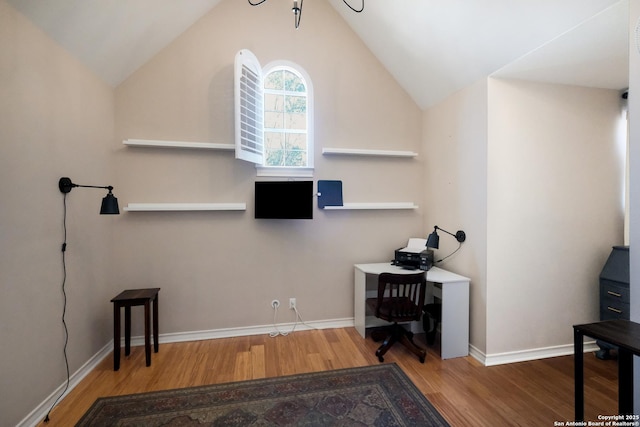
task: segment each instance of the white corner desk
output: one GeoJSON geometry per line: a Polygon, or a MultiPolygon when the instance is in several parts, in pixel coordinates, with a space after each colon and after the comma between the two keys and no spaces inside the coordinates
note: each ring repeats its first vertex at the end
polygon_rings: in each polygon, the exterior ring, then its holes
{"type": "MultiPolygon", "coordinates": [[[[441,358],[446,359],[467,356],[469,352],[469,278],[433,266],[431,270],[425,271],[427,282],[434,284],[434,287],[428,286],[426,302],[433,296],[439,297],[442,301],[441,338],[441,358]]],[[[413,274],[421,270],[410,270],[395,266],[388,263],[354,264],[354,323],[356,329],[364,339],[366,328],[381,325],[380,320],[371,315],[367,315],[366,308],[366,298],[377,295],[377,276],[384,272],[404,274],[413,274]]]]}

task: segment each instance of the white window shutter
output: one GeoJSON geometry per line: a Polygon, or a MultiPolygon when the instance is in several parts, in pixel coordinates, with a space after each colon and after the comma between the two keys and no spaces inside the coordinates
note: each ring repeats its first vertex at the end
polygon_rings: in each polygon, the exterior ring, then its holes
{"type": "Polygon", "coordinates": [[[251,51],[244,49],[238,52],[235,57],[234,76],[235,120],[235,158],[258,164],[263,164],[264,153],[263,108],[263,88],[261,67],[256,57],[251,51]]]}

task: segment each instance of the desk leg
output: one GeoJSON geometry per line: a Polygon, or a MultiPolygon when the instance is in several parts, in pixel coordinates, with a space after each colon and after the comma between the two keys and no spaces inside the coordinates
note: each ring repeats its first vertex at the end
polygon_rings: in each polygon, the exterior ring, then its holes
{"type": "Polygon", "coordinates": [[[129,356],[130,354],[131,331],[131,305],[125,305],[125,356],[129,356]]]}
{"type": "Polygon", "coordinates": [[[633,368],[633,353],[623,348],[618,348],[618,382],[619,390],[618,394],[619,402],[619,414],[628,415],[634,414],[634,407],[633,368]]]}
{"type": "Polygon", "coordinates": [[[155,300],[154,298],[153,309],[153,326],[154,348],[154,352],[158,353],[159,349],[159,343],[158,320],[158,298],[157,294],[155,300]]]}
{"type": "Polygon", "coordinates": [[[584,421],[584,379],[583,362],[584,358],[583,339],[583,334],[574,329],[574,359],[575,403],[575,421],[584,421]]]}
{"type": "Polygon", "coordinates": [[[354,325],[359,334],[364,338],[366,333],[366,274],[360,270],[356,268],[354,275],[354,325]]]}
{"type": "Polygon", "coordinates": [[[147,367],[151,365],[151,359],[150,336],[150,315],[151,317],[150,308],[150,301],[151,300],[147,299],[144,304],[144,318],[145,316],[144,325],[145,353],[146,365],[147,367]]]}
{"type": "Polygon", "coordinates": [[[450,282],[442,284],[442,308],[441,331],[441,359],[445,359],[468,356],[469,352],[469,281],[462,281],[460,282],[450,282]]]}
{"type": "Polygon", "coordinates": [[[115,302],[113,303],[114,311],[114,371],[118,371],[120,364],[120,306],[115,302]]]}

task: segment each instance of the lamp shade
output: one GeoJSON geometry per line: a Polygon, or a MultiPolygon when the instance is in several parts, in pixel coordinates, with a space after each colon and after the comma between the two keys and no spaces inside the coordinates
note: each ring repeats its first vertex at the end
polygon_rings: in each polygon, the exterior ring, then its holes
{"type": "Polygon", "coordinates": [[[440,248],[439,247],[439,235],[438,235],[436,230],[435,230],[430,234],[429,234],[426,245],[426,247],[436,249],[440,248]]]}
{"type": "Polygon", "coordinates": [[[103,198],[101,207],[100,214],[104,215],[115,214],[115,215],[119,214],[119,208],[117,198],[110,192],[103,198]]]}

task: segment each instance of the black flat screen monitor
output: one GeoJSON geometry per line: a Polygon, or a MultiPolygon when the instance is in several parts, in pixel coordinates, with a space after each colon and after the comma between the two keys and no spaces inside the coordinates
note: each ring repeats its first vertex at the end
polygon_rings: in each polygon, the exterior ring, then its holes
{"type": "Polygon", "coordinates": [[[313,181],[255,181],[255,219],[313,219],[313,181]]]}

